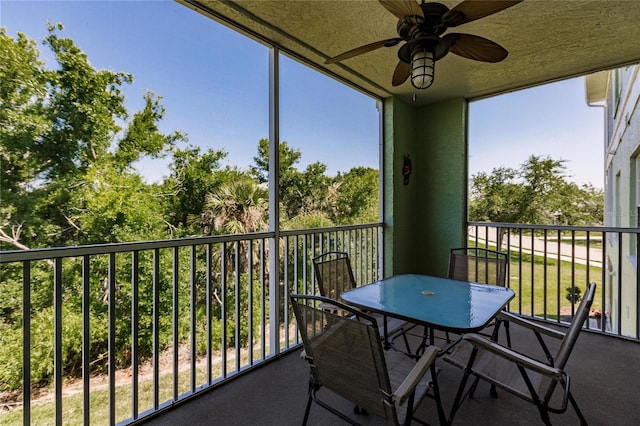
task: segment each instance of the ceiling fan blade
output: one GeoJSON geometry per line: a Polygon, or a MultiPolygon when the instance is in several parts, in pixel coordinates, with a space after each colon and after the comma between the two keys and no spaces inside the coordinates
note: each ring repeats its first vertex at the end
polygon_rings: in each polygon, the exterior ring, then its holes
{"type": "Polygon", "coordinates": [[[382,40],[372,43],[365,45],[359,47],[345,52],[339,55],[332,58],[326,60],[324,64],[331,64],[362,54],[375,50],[382,47],[390,47],[396,45],[404,39],[398,38],[392,38],[390,39],[382,40]]]}
{"type": "Polygon", "coordinates": [[[523,1],[524,0],[506,1],[488,1],[466,0],[444,14],[442,20],[443,24],[448,27],[453,27],[482,18],[498,12],[513,6],[523,1]]]}
{"type": "Polygon", "coordinates": [[[392,86],[398,86],[404,83],[408,78],[410,76],[411,70],[410,64],[402,61],[399,61],[398,65],[397,65],[392,78],[392,86]]]}
{"type": "Polygon", "coordinates": [[[450,43],[450,52],[466,58],[484,62],[499,62],[507,57],[508,51],[498,44],[492,41],[482,37],[474,35],[457,33],[451,33],[441,37],[450,43]]]}
{"type": "Polygon", "coordinates": [[[415,15],[420,16],[424,16],[420,5],[413,0],[379,0],[383,7],[384,7],[393,14],[400,19],[404,18],[406,16],[411,16],[415,15]]]}

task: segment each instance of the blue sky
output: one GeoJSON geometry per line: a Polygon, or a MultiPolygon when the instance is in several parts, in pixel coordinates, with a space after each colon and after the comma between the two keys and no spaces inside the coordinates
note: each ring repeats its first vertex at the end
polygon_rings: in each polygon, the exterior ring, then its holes
{"type": "MultiPolygon", "coordinates": [[[[229,153],[227,163],[245,168],[252,164],[258,141],[268,136],[268,52],[267,48],[172,1],[25,1],[1,0],[0,5],[0,23],[12,35],[19,31],[40,42],[46,34],[46,21],[61,22],[66,26],[62,36],[71,38],[84,50],[94,68],[128,72],[134,74],[134,84],[125,89],[128,110],[132,113],[142,107],[144,93],[149,90],[162,97],[167,113],[160,129],[167,132],[177,130],[188,133],[191,144],[225,150],[229,153]]],[[[585,102],[584,79],[580,78],[547,86],[475,102],[470,105],[470,147],[469,170],[471,174],[501,166],[517,167],[532,154],[567,160],[568,174],[578,183],[592,182],[595,186],[602,187],[603,118],[601,109],[588,107],[585,102]]],[[[280,138],[302,152],[300,168],[315,160],[327,164],[329,173],[344,172],[355,166],[378,167],[378,114],[375,101],[286,58],[281,58],[281,114],[280,138]]],[[[167,160],[145,161],[138,166],[150,180],[159,180],[167,171],[167,160]]],[[[42,57],[52,64],[52,56],[41,46],[42,57]]]]}
{"type": "MultiPolygon", "coordinates": [[[[161,96],[166,109],[166,116],[160,127],[165,132],[176,130],[188,133],[190,144],[224,150],[229,153],[226,163],[246,168],[253,163],[259,139],[268,137],[268,68],[269,52],[267,48],[173,1],[2,1],[0,5],[0,23],[13,36],[19,30],[40,43],[46,34],[46,21],[62,23],[65,28],[61,35],[71,38],[87,54],[93,68],[127,72],[134,75],[134,84],[125,88],[126,104],[130,113],[140,109],[147,89],[161,96]]],[[[281,61],[281,81],[280,138],[302,152],[299,168],[317,160],[328,165],[328,173],[345,172],[356,166],[378,167],[379,142],[378,113],[374,100],[284,57],[281,61]]],[[[143,161],[139,168],[153,180],[158,180],[165,171],[168,161],[143,161]]],[[[40,46],[42,56],[52,66],[56,63],[44,46],[40,46]]]]}
{"type": "Polygon", "coordinates": [[[516,167],[525,162],[530,155],[549,156],[556,160],[566,160],[567,173],[572,181],[580,184],[591,183],[596,187],[602,188],[604,184],[604,109],[597,107],[589,107],[586,102],[585,79],[580,77],[470,103],[469,120],[469,132],[470,136],[469,151],[469,170],[471,174],[501,166],[516,167]]]}

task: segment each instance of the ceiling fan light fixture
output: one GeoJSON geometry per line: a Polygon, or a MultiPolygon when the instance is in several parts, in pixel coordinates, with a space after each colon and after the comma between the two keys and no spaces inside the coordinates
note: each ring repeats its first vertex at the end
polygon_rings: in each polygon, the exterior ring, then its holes
{"type": "Polygon", "coordinates": [[[452,9],[436,1],[422,0],[418,3],[414,0],[379,0],[381,5],[399,19],[396,28],[398,37],[378,41],[352,49],[332,58],[328,58],[324,63],[332,64],[384,47],[391,47],[403,42],[397,53],[399,60],[393,73],[391,83],[393,87],[403,85],[409,77],[413,87],[421,91],[428,88],[434,83],[435,62],[443,58],[450,52],[464,58],[491,63],[500,62],[507,57],[508,51],[497,43],[476,35],[460,33],[446,33],[448,28],[474,21],[499,12],[523,1],[519,0],[484,1],[474,0],[464,0],[452,9]]]}
{"type": "Polygon", "coordinates": [[[411,84],[417,89],[421,90],[429,88],[433,84],[435,68],[435,53],[433,49],[425,46],[419,46],[413,50],[411,57],[411,84]]]}

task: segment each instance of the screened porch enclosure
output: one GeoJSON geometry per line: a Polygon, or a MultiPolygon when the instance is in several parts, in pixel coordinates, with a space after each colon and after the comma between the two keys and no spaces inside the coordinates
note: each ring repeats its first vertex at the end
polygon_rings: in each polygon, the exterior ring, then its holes
{"type": "MultiPolygon", "coordinates": [[[[507,285],[518,294],[507,310],[561,328],[572,318],[576,299],[566,297],[566,287],[584,289],[588,281],[598,282],[597,305],[578,344],[571,382],[588,418],[596,424],[636,424],[638,410],[635,389],[640,347],[640,275],[635,267],[635,282],[625,282],[608,272],[604,255],[637,243],[637,229],[553,227],[534,225],[467,223],[467,123],[468,101],[570,77],[640,62],[637,28],[640,10],[633,2],[548,2],[525,1],[503,12],[499,21],[487,18],[470,24],[463,30],[508,43],[510,57],[497,68],[488,68],[454,57],[438,62],[437,78],[431,90],[416,92],[409,86],[393,87],[390,79],[398,60],[394,52],[379,52],[327,67],[325,59],[350,48],[392,36],[398,20],[374,1],[332,2],[231,2],[184,0],[177,2],[260,43],[266,53],[262,74],[268,138],[270,181],[277,182],[281,133],[279,85],[285,84],[279,63],[284,55],[370,96],[379,106],[380,220],[374,223],[309,229],[280,229],[278,185],[269,186],[270,211],[268,232],[74,247],[61,247],[1,252],[2,273],[22,282],[22,293],[13,295],[19,306],[21,361],[7,370],[23,385],[0,415],[0,424],[121,424],[142,423],[299,424],[296,410],[304,411],[308,369],[298,356],[301,346],[286,296],[294,292],[318,294],[310,263],[313,256],[330,249],[349,252],[358,286],[393,274],[412,273],[446,276],[449,248],[470,245],[492,245],[477,229],[491,227],[508,228],[512,239],[499,249],[509,252],[507,285]],[[585,232],[587,249],[601,244],[601,258],[590,253],[586,260],[579,258],[577,240],[569,238],[568,254],[552,253],[557,242],[550,235],[585,232]],[[32,303],[35,298],[51,300],[49,329],[32,328],[32,303]],[[411,181],[405,186],[402,168],[407,154],[413,161],[411,181]],[[61,361],[70,350],[80,355],[81,363],[66,365],[61,361]],[[35,387],[48,384],[50,398],[41,401],[35,387]],[[79,315],[70,316],[64,306],[71,301],[81,307],[79,315]],[[40,365],[32,362],[39,350],[46,351],[49,361],[40,365]],[[50,378],[46,383],[33,379],[44,370],[50,378]],[[543,249],[525,242],[541,239],[543,249]],[[116,319],[125,321],[126,327],[116,327],[116,319]],[[64,378],[72,370],[73,382],[64,378]]],[[[486,424],[486,417],[538,425],[538,417],[520,406],[483,398],[480,404],[471,404],[456,417],[461,424],[486,424]]],[[[554,419],[560,424],[573,424],[572,412],[554,419]]],[[[329,424],[335,419],[319,416],[316,424],[329,424]]],[[[451,385],[458,376],[443,370],[451,385]]],[[[621,265],[628,260],[620,254],[616,259],[621,265]]],[[[451,401],[445,390],[445,407],[451,401]]],[[[445,1],[450,8],[459,2],[445,1]]]]}

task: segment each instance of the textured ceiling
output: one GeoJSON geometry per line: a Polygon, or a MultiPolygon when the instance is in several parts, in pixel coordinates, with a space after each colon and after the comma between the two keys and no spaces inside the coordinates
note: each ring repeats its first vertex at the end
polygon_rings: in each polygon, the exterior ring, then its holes
{"type": "MultiPolygon", "coordinates": [[[[275,44],[282,49],[356,85],[378,96],[400,95],[409,103],[417,92],[416,104],[424,104],[455,97],[480,98],[605,69],[640,62],[640,0],[615,1],[603,0],[528,0],[493,15],[460,26],[448,31],[479,35],[499,43],[509,51],[509,56],[500,63],[485,63],[466,59],[450,53],[436,63],[435,82],[428,90],[416,91],[408,81],[396,88],[391,85],[392,74],[398,61],[397,54],[398,47],[383,48],[331,65],[324,65],[326,59],[362,45],[396,36],[397,18],[374,0],[361,1],[351,0],[236,1],[178,0],[184,4],[219,21],[240,26],[253,37],[275,44]]],[[[450,9],[460,1],[442,1],[450,9]]]]}

